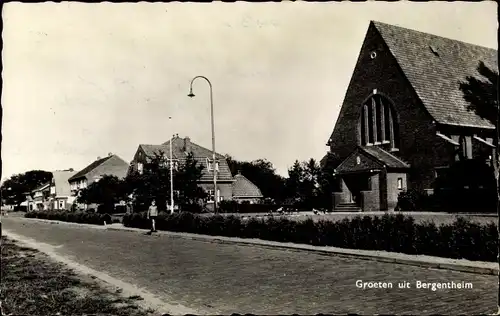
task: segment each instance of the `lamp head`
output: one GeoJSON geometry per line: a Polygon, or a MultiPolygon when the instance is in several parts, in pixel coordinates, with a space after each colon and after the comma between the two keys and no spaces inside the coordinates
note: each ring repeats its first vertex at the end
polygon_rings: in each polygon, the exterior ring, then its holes
{"type": "Polygon", "coordinates": [[[189,97],[193,98],[195,96],[192,90],[192,88],[191,88],[189,93],[188,96],[189,97]]]}

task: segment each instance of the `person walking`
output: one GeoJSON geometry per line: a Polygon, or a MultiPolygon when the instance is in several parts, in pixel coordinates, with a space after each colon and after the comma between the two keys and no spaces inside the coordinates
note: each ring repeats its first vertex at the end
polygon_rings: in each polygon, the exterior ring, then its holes
{"type": "Polygon", "coordinates": [[[148,210],[147,217],[147,218],[151,220],[151,232],[156,232],[155,223],[155,221],[158,215],[158,211],[155,201],[153,200],[148,210]]]}

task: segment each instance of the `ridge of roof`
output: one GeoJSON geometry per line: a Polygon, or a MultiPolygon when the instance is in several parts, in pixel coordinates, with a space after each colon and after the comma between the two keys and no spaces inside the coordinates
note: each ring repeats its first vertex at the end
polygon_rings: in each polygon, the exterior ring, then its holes
{"type": "Polygon", "coordinates": [[[485,49],[490,50],[497,52],[497,49],[481,45],[475,44],[461,40],[456,39],[444,36],[421,31],[414,29],[394,24],[391,24],[375,20],[370,20],[371,24],[372,23],[376,26],[393,28],[397,28],[409,31],[416,33],[421,33],[421,35],[431,35],[434,37],[452,41],[457,42],[468,45],[475,46],[485,49]]]}
{"type": "Polygon", "coordinates": [[[115,155],[110,155],[112,156],[107,156],[103,158],[98,159],[93,162],[81,170],[79,171],[67,180],[70,181],[84,176],[88,173],[99,166],[106,161],[112,157],[117,156],[115,155]]]}
{"type": "Polygon", "coordinates": [[[498,72],[498,56],[496,49],[486,47],[432,34],[376,21],[369,22],[380,35],[405,76],[422,102],[426,110],[438,124],[465,126],[489,129],[495,128],[492,123],[467,108],[471,104],[464,99],[464,95],[460,88],[460,84],[466,82],[468,77],[474,77],[482,80],[487,79],[478,72],[478,67],[481,62],[494,71],[498,72]]]}

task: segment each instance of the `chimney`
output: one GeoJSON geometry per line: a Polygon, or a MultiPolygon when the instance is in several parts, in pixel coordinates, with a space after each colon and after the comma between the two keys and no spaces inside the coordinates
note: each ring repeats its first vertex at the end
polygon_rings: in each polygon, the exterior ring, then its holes
{"type": "Polygon", "coordinates": [[[99,156],[98,155],[97,160],[100,160],[102,158],[99,156]]]}
{"type": "Polygon", "coordinates": [[[108,155],[108,157],[110,157],[114,154],[113,153],[109,152],[108,155]]]}
{"type": "Polygon", "coordinates": [[[73,172],[75,170],[73,168],[69,168],[69,170],[67,171],[73,172]]]}
{"type": "Polygon", "coordinates": [[[183,148],[185,152],[189,152],[190,151],[191,145],[190,139],[189,137],[185,137],[184,140],[184,148],[183,148]]]}

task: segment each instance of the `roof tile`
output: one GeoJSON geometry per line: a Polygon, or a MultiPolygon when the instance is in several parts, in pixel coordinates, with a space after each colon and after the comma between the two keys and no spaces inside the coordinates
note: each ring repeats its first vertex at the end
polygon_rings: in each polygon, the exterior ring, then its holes
{"type": "Polygon", "coordinates": [[[234,176],[235,181],[232,185],[233,197],[240,198],[262,198],[263,196],[259,188],[249,180],[241,174],[238,174],[234,176]]]}
{"type": "Polygon", "coordinates": [[[492,123],[467,109],[468,103],[464,98],[463,93],[460,89],[460,83],[466,82],[467,77],[472,76],[482,80],[486,79],[479,74],[477,69],[480,62],[484,62],[486,66],[498,73],[498,63],[497,50],[434,35],[409,29],[373,21],[373,24],[379,32],[419,97],[429,112],[438,123],[486,128],[495,128],[492,123]]]}

